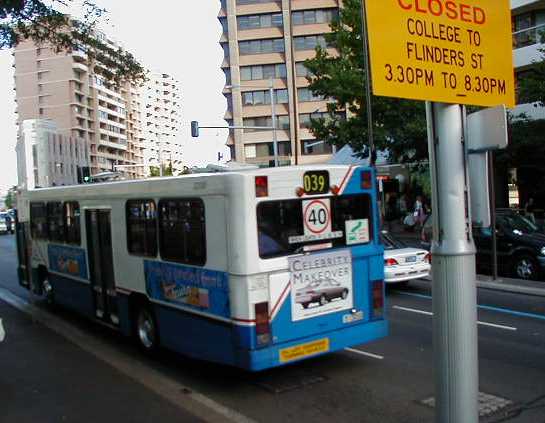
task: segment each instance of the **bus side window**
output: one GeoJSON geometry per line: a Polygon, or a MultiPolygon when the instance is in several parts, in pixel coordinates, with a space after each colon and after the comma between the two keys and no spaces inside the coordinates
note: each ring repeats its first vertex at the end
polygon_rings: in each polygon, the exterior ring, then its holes
{"type": "Polygon", "coordinates": [[[33,239],[48,239],[47,214],[46,204],[43,202],[34,202],[30,204],[30,217],[31,235],[33,239]]]}
{"type": "Polygon", "coordinates": [[[172,261],[199,266],[203,266],[206,262],[206,244],[205,213],[204,202],[200,199],[190,198],[192,199],[177,199],[161,200],[159,203],[159,234],[161,258],[167,261],[172,261]]]}
{"type": "Polygon", "coordinates": [[[130,254],[151,257],[156,257],[157,253],[157,209],[154,201],[149,199],[144,200],[129,200],[126,204],[127,248],[130,254]]]}
{"type": "Polygon", "coordinates": [[[64,215],[65,235],[65,239],[68,244],[80,245],[81,241],[80,216],[79,202],[64,202],[64,215]]]}
{"type": "Polygon", "coordinates": [[[47,207],[47,221],[49,240],[55,242],[64,242],[65,235],[64,228],[64,220],[62,202],[48,202],[47,207]]]}

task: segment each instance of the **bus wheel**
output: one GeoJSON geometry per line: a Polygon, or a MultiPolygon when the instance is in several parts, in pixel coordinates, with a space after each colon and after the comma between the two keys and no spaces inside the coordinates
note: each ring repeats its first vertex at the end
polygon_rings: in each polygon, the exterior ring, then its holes
{"type": "Polygon", "coordinates": [[[326,296],[324,295],[326,294],[322,294],[320,298],[320,301],[319,302],[321,306],[326,305],[328,301],[326,296]]]}
{"type": "Polygon", "coordinates": [[[146,352],[150,353],[155,352],[158,346],[158,332],[155,318],[150,307],[146,305],[141,305],[138,309],[136,322],[135,333],[139,346],[146,352]]]}

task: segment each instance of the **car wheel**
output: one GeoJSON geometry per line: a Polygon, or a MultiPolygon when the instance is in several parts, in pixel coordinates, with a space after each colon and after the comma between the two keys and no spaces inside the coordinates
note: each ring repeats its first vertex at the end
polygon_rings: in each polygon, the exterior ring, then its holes
{"type": "Polygon", "coordinates": [[[348,294],[348,290],[346,289],[345,288],[342,292],[341,297],[344,301],[347,298],[348,294]]]}
{"type": "Polygon", "coordinates": [[[328,301],[326,296],[324,295],[326,294],[322,294],[320,298],[319,302],[321,306],[326,305],[328,301]]]}
{"type": "Polygon", "coordinates": [[[303,302],[305,303],[301,303],[304,309],[307,309],[309,307],[309,303],[307,302],[303,302]]]}
{"type": "Polygon", "coordinates": [[[537,279],[538,273],[538,266],[536,260],[532,257],[528,255],[522,255],[517,257],[514,261],[513,270],[513,275],[517,278],[527,280],[533,280],[537,279]]]}
{"type": "Polygon", "coordinates": [[[155,317],[150,307],[144,304],[139,307],[137,311],[137,316],[135,324],[135,334],[137,342],[141,349],[147,353],[152,353],[157,350],[159,343],[159,336],[155,317]]]}

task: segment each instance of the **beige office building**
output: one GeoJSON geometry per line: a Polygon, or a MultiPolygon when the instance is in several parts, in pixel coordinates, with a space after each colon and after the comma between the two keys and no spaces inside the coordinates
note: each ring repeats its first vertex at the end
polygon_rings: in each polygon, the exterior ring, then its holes
{"type": "MultiPolygon", "coordinates": [[[[272,115],[269,91],[271,80],[274,85],[276,101],[278,151],[280,164],[300,164],[325,162],[331,157],[332,149],[330,145],[316,139],[308,129],[311,115],[316,118],[326,111],[326,101],[318,96],[314,96],[308,88],[307,71],[303,64],[305,60],[314,57],[317,44],[327,48],[323,33],[330,32],[329,22],[337,16],[340,0],[289,0],[275,1],[253,0],[221,0],[221,8],[218,17],[224,30],[220,42],[224,51],[224,60],[222,66],[226,76],[226,85],[224,92],[228,105],[225,118],[229,125],[238,127],[249,126],[272,126],[272,115]]],[[[231,131],[227,143],[231,150],[232,160],[265,166],[274,165],[272,130],[236,129],[231,131]]]]}
{"type": "MultiPolygon", "coordinates": [[[[89,151],[91,175],[107,172],[117,171],[129,178],[137,178],[149,175],[149,165],[157,165],[159,158],[157,151],[158,139],[163,140],[165,153],[162,157],[163,166],[167,167],[172,162],[174,170],[181,170],[181,146],[177,137],[180,124],[179,82],[164,74],[151,74],[150,80],[143,86],[126,83],[120,87],[113,86],[101,74],[100,69],[103,65],[98,62],[89,67],[86,53],[82,51],[57,52],[46,46],[37,46],[31,41],[24,41],[14,49],[15,82],[18,123],[31,119],[49,119],[55,123],[59,134],[73,138],[85,140],[89,151]]],[[[96,36],[110,47],[118,49],[118,44],[101,33],[96,36]]]]}

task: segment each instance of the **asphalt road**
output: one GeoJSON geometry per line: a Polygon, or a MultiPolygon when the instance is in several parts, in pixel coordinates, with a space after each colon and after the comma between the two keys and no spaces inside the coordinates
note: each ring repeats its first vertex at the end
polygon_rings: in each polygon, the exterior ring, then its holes
{"type": "MultiPolygon", "coordinates": [[[[433,410],[418,402],[433,395],[433,365],[430,284],[424,281],[412,283],[404,291],[393,288],[388,291],[388,316],[391,323],[391,335],[383,340],[294,365],[257,374],[251,374],[234,369],[197,361],[166,351],[153,358],[142,356],[131,342],[108,329],[83,319],[70,312],[55,309],[54,314],[93,341],[81,341],[75,349],[90,350],[115,369],[123,367],[111,358],[114,353],[128,362],[137,362],[140,371],[132,375],[141,389],[149,390],[150,403],[156,400],[156,394],[161,391],[161,377],[173,384],[201,394],[206,398],[259,422],[296,421],[330,422],[433,422],[433,410]]],[[[545,422],[545,363],[545,298],[485,290],[479,290],[479,363],[481,391],[513,401],[513,418],[504,421],[521,422],[545,422]]],[[[28,293],[17,286],[13,236],[0,236],[0,286],[32,301],[28,293]]],[[[485,422],[503,422],[498,415],[485,422]]],[[[43,410],[47,415],[47,404],[43,410]]]]}

